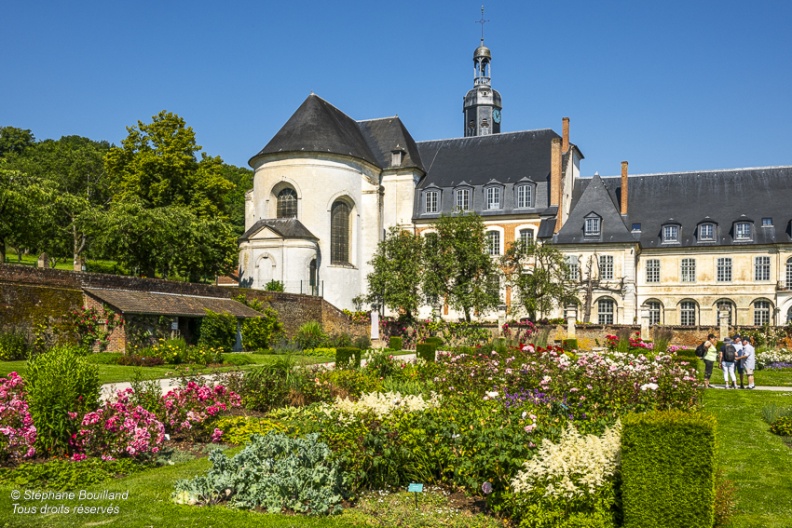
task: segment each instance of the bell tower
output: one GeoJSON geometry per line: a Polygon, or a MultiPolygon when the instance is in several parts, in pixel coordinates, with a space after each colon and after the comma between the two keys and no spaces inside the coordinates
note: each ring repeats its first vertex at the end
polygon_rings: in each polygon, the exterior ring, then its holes
{"type": "Polygon", "coordinates": [[[501,95],[491,87],[491,50],[484,45],[484,25],[487,21],[484,17],[484,6],[481,7],[482,17],[479,22],[482,26],[482,33],[479,47],[474,52],[473,58],[474,66],[474,87],[465,95],[463,108],[464,120],[464,137],[479,136],[501,133],[501,95]]]}

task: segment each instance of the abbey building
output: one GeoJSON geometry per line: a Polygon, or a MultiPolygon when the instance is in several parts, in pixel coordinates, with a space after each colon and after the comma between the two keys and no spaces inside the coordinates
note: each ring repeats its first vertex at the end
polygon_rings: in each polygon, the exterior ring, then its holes
{"type": "MultiPolygon", "coordinates": [[[[586,312],[593,323],[629,324],[647,316],[651,324],[682,325],[716,325],[721,313],[735,325],[785,324],[792,316],[792,166],[629,176],[626,161],[619,176],[584,178],[579,173],[584,154],[570,139],[570,119],[561,119],[561,134],[549,129],[501,132],[502,99],[490,82],[491,51],[482,41],[474,53],[474,83],[463,102],[463,138],[416,142],[398,116],[358,121],[311,93],[276,135],[249,161],[255,172],[254,188],[246,197],[246,231],[240,240],[240,286],[262,289],[271,281],[281,281],[288,292],[320,295],[339,308],[353,308],[353,299],[366,292],[371,259],[386,230],[393,226],[425,234],[442,214],[458,210],[476,212],[485,223],[489,254],[497,258],[516,240],[555,244],[566,256],[571,278],[581,285],[579,320],[586,312]]],[[[512,305],[511,291],[503,285],[500,293],[505,306],[512,305]]]]}

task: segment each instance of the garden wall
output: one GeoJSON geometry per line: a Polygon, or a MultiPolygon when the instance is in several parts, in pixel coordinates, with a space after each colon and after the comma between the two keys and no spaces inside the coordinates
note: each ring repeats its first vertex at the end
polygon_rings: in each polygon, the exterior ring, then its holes
{"type": "Polygon", "coordinates": [[[347,332],[356,336],[369,334],[369,327],[365,324],[353,324],[345,314],[321,298],[305,295],[262,291],[240,288],[232,288],[165,280],[68,271],[19,265],[6,264],[0,266],[0,327],[16,326],[29,327],[40,322],[51,324],[70,310],[82,308],[84,304],[82,288],[116,289],[158,292],[224,298],[231,298],[241,294],[258,299],[268,304],[277,311],[288,335],[293,335],[302,323],[312,320],[321,322],[327,333],[347,332]]]}

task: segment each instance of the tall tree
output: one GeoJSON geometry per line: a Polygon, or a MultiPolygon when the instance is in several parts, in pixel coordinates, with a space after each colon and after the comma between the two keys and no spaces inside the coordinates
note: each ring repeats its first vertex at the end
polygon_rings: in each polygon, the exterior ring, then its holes
{"type": "Polygon", "coordinates": [[[569,277],[569,267],[560,251],[548,244],[528,243],[517,241],[508,248],[501,260],[501,266],[505,274],[507,283],[513,287],[517,294],[518,302],[532,320],[548,312],[555,306],[563,306],[577,300],[574,294],[575,284],[569,277]]]}
{"type": "Polygon", "coordinates": [[[37,179],[19,171],[5,168],[5,160],[0,160],[0,265],[5,262],[7,245],[28,249],[39,249],[44,238],[41,233],[51,222],[52,209],[51,204],[53,193],[37,179]]]}
{"type": "Polygon", "coordinates": [[[369,262],[374,270],[367,276],[368,282],[369,300],[379,302],[390,309],[404,314],[410,320],[420,304],[420,286],[424,269],[422,256],[423,250],[423,239],[419,236],[392,226],[388,232],[385,239],[379,244],[373,259],[369,262]]]}
{"type": "Polygon", "coordinates": [[[0,158],[12,153],[21,153],[35,143],[35,138],[31,131],[32,130],[22,129],[10,126],[0,127],[0,158]]]}
{"type": "Polygon", "coordinates": [[[235,232],[239,237],[244,233],[245,221],[245,199],[247,192],[253,188],[253,178],[254,174],[252,170],[227,164],[224,164],[221,168],[221,172],[224,177],[235,185],[234,189],[226,194],[226,209],[235,232]]]}
{"type": "Polygon", "coordinates": [[[231,270],[238,250],[232,226],[229,221],[227,196],[236,186],[224,177],[222,160],[199,152],[202,148],[196,144],[194,132],[181,117],[163,110],[148,124],[139,121],[137,126],[128,128],[128,135],[119,147],[111,148],[105,158],[105,167],[112,183],[113,203],[106,225],[103,247],[114,250],[116,257],[131,268],[150,276],[157,272],[165,276],[180,275],[194,281],[231,270]]]}
{"type": "Polygon", "coordinates": [[[498,279],[498,271],[492,258],[488,255],[483,223],[479,215],[459,213],[454,215],[443,215],[436,223],[437,238],[426,244],[425,258],[426,266],[424,289],[427,296],[437,296],[446,299],[453,308],[463,311],[466,321],[470,321],[473,312],[485,313],[495,308],[499,303],[498,293],[492,289],[492,282],[498,279]]]}

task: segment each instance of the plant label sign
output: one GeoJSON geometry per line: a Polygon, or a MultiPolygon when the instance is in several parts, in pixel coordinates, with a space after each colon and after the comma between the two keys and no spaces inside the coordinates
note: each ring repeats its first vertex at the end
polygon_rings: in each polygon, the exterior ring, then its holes
{"type": "Polygon", "coordinates": [[[421,483],[410,483],[408,487],[408,492],[417,493],[422,493],[423,491],[423,484],[421,483]]]}

